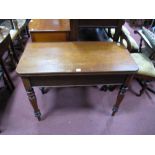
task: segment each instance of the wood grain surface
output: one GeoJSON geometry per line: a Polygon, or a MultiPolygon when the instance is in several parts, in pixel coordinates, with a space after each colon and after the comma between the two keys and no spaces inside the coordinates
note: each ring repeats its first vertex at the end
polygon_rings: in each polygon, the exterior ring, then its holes
{"type": "Polygon", "coordinates": [[[32,19],[29,24],[29,28],[30,32],[47,31],[70,31],[70,23],[68,19],[32,19]]]}
{"type": "Polygon", "coordinates": [[[27,75],[38,74],[42,75],[49,74],[55,75],[54,74],[107,74],[124,74],[130,72],[135,73],[138,69],[138,67],[130,55],[130,54],[123,46],[119,46],[115,43],[105,42],[59,42],[55,43],[28,43],[24,52],[17,67],[17,72],[22,75],[27,75]]]}

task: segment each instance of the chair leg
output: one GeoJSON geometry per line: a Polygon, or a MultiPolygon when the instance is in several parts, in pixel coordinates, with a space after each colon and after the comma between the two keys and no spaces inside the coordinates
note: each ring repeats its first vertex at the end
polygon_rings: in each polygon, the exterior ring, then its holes
{"type": "Polygon", "coordinates": [[[144,92],[146,90],[150,91],[151,93],[155,94],[155,90],[151,89],[153,88],[148,87],[148,82],[146,81],[142,81],[144,82],[140,81],[142,80],[136,79],[139,84],[141,85],[142,89],[141,89],[139,94],[135,95],[137,96],[141,96],[144,92]]]}
{"type": "Polygon", "coordinates": [[[27,25],[25,29],[26,29],[26,32],[29,39],[30,36],[29,29],[27,25]]]}
{"type": "Polygon", "coordinates": [[[19,40],[23,51],[24,47],[23,41],[21,35],[19,35],[19,40]]]}
{"type": "Polygon", "coordinates": [[[105,91],[105,93],[108,89],[109,88],[105,85],[104,85],[100,88],[98,88],[102,91],[105,91]]]}
{"type": "Polygon", "coordinates": [[[144,82],[140,81],[142,80],[136,79],[139,84],[140,84],[142,88],[139,93],[140,94],[136,94],[136,96],[141,96],[147,88],[147,82],[143,81],[144,82]]]}
{"type": "Polygon", "coordinates": [[[22,51],[24,48],[24,46],[21,35],[19,34],[17,37],[17,41],[19,41],[20,47],[19,47],[22,51]]]}
{"type": "Polygon", "coordinates": [[[18,60],[16,56],[15,55],[14,50],[13,52],[12,48],[9,48],[8,51],[9,56],[11,59],[11,68],[14,69],[15,69],[18,62],[18,60]]]}
{"type": "Polygon", "coordinates": [[[4,76],[6,77],[6,81],[8,81],[9,86],[10,90],[13,90],[15,88],[13,83],[10,77],[4,64],[2,60],[3,59],[0,59],[0,63],[4,72],[5,75],[4,76]]]}
{"type": "Polygon", "coordinates": [[[147,90],[154,94],[155,94],[155,90],[151,89],[152,88],[147,87],[147,90]]]}
{"type": "Polygon", "coordinates": [[[104,85],[99,88],[101,91],[105,91],[105,92],[109,90],[110,91],[114,91],[116,89],[117,85],[113,85],[107,86],[108,85],[104,85]]]}
{"type": "Polygon", "coordinates": [[[137,96],[140,96],[144,93],[147,88],[147,84],[145,82],[144,85],[143,85],[141,90],[140,90],[139,94],[135,95],[137,96]]]}
{"type": "Polygon", "coordinates": [[[5,76],[4,75],[3,73],[3,79],[6,86],[9,91],[12,92],[13,90],[10,86],[5,76]]]}
{"type": "Polygon", "coordinates": [[[46,94],[48,91],[49,90],[45,89],[45,87],[41,87],[40,89],[42,93],[42,94],[46,94]]]}
{"type": "Polygon", "coordinates": [[[14,59],[16,62],[17,64],[19,60],[18,59],[17,55],[15,51],[15,49],[12,42],[10,44],[10,52],[12,52],[12,54],[14,58],[14,59]]]}

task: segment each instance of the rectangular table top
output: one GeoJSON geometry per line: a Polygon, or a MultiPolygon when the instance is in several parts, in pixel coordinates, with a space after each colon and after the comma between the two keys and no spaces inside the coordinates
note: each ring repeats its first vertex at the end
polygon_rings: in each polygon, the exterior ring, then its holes
{"type": "Polygon", "coordinates": [[[138,71],[138,67],[130,55],[130,53],[123,46],[119,46],[115,43],[107,42],[55,42],[51,43],[28,43],[24,52],[20,60],[16,70],[20,75],[38,75],[38,74],[42,75],[51,74],[51,75],[58,74],[115,74],[115,73],[119,74],[134,73],[138,71]]]}
{"type": "Polygon", "coordinates": [[[51,31],[49,32],[66,31],[70,31],[70,23],[69,19],[32,19],[29,24],[29,28],[30,32],[47,32],[51,31]]]}

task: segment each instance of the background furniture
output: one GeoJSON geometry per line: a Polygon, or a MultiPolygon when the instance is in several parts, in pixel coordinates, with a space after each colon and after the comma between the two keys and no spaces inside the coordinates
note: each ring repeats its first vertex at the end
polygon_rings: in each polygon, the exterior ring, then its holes
{"type": "Polygon", "coordinates": [[[14,52],[11,40],[10,34],[9,33],[5,36],[0,35],[0,63],[1,69],[4,79],[5,82],[10,90],[11,92],[14,88],[14,86],[12,81],[6,68],[5,61],[4,63],[3,57],[6,51],[8,51],[9,54],[13,63],[15,63],[15,58],[14,60],[15,56],[15,52],[14,52]]]}
{"type": "MultiPolygon", "coordinates": [[[[70,22],[71,29],[70,34],[70,40],[73,41],[79,40],[80,29],[83,28],[115,28],[116,30],[114,35],[113,40],[117,42],[119,38],[119,37],[121,34],[121,30],[122,26],[125,22],[125,20],[109,19],[71,19],[70,22]]],[[[109,34],[109,31],[108,32],[109,34]]]]}
{"type": "MultiPolygon", "coordinates": [[[[127,49],[128,47],[128,49],[131,53],[134,52],[138,52],[139,48],[138,44],[136,42],[130,34],[130,33],[127,28],[123,25],[122,24],[122,28],[121,30],[126,38],[127,39],[125,39],[120,36],[119,37],[118,43],[120,43],[126,47],[127,49]]],[[[116,31],[116,28],[105,28],[105,32],[106,31],[108,35],[112,40],[113,42],[114,35],[116,31]]]]}
{"type": "Polygon", "coordinates": [[[26,19],[3,19],[5,20],[0,20],[0,24],[4,29],[8,29],[8,31],[9,31],[13,46],[15,50],[17,57],[19,57],[20,56],[22,51],[23,51],[24,47],[25,44],[29,36],[28,29],[28,20],[26,19]],[[25,33],[28,36],[28,37],[25,37],[25,33]]]}
{"type": "Polygon", "coordinates": [[[23,54],[17,67],[17,72],[22,78],[30,102],[33,107],[36,116],[40,121],[41,117],[41,114],[37,104],[35,93],[32,87],[35,86],[75,86],[84,85],[107,84],[114,84],[121,85],[120,91],[119,91],[116,103],[113,108],[112,116],[116,113],[121,102],[123,98],[129,84],[134,74],[137,72],[138,68],[127,50],[123,46],[118,46],[114,43],[104,42],[66,42],[64,43],[28,43],[28,44],[23,54]]]}
{"type": "Polygon", "coordinates": [[[12,24],[13,24],[15,29],[17,29],[21,35],[21,37],[24,36],[20,33],[24,33],[22,32],[25,31],[25,33],[29,39],[30,36],[29,31],[28,24],[30,20],[28,19],[12,19],[11,22],[12,20],[12,24]]]}
{"type": "Polygon", "coordinates": [[[32,19],[29,24],[29,29],[31,36],[32,41],[35,42],[43,42],[60,41],[67,41],[69,36],[70,26],[69,20],[65,19],[64,20],[62,19],[32,19]]]}
{"type": "Polygon", "coordinates": [[[13,22],[17,20],[7,19],[5,21],[4,19],[2,23],[1,21],[1,26],[2,26],[8,29],[9,31],[12,42],[15,44],[16,39],[18,43],[19,41],[19,45],[18,48],[20,46],[23,50],[22,38],[20,34],[20,32],[18,28],[17,23],[16,24],[13,22]]]}
{"type": "Polygon", "coordinates": [[[153,90],[150,86],[150,81],[155,80],[155,66],[154,68],[155,62],[155,49],[151,44],[150,42],[145,35],[142,30],[142,29],[139,30],[134,32],[140,35],[141,39],[140,43],[139,52],[137,53],[132,53],[131,55],[139,67],[139,70],[136,75],[136,78],[139,83],[142,87],[142,88],[137,96],[141,96],[144,92],[145,90],[149,90],[151,92],[155,94],[155,90],[153,90]]]}
{"type": "MultiPolygon", "coordinates": [[[[3,26],[0,26],[0,35],[1,47],[2,53],[6,53],[4,52],[8,51],[8,56],[10,56],[9,58],[11,58],[11,67],[14,68],[16,67],[16,63],[18,62],[18,59],[15,51],[14,48],[11,38],[9,31],[9,29],[3,26]]],[[[7,60],[8,57],[6,57],[7,60]]]]}
{"type": "Polygon", "coordinates": [[[126,21],[128,22],[130,26],[136,28],[140,28],[141,30],[142,26],[149,27],[154,25],[154,20],[152,19],[127,19],[126,21]]]}

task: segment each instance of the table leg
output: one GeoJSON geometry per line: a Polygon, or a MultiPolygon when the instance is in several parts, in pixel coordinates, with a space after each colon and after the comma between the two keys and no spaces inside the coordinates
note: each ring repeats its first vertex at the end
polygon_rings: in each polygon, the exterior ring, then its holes
{"type": "Polygon", "coordinates": [[[23,79],[23,83],[25,88],[30,102],[34,110],[35,118],[36,116],[39,121],[41,120],[41,113],[38,107],[36,96],[33,88],[32,87],[28,78],[23,78],[22,81],[23,79]]]}
{"type": "Polygon", "coordinates": [[[121,87],[118,94],[117,98],[116,103],[113,107],[112,112],[112,116],[114,116],[116,112],[117,112],[122,101],[124,97],[126,92],[128,89],[129,84],[133,77],[133,75],[131,76],[129,76],[121,87]]]}

